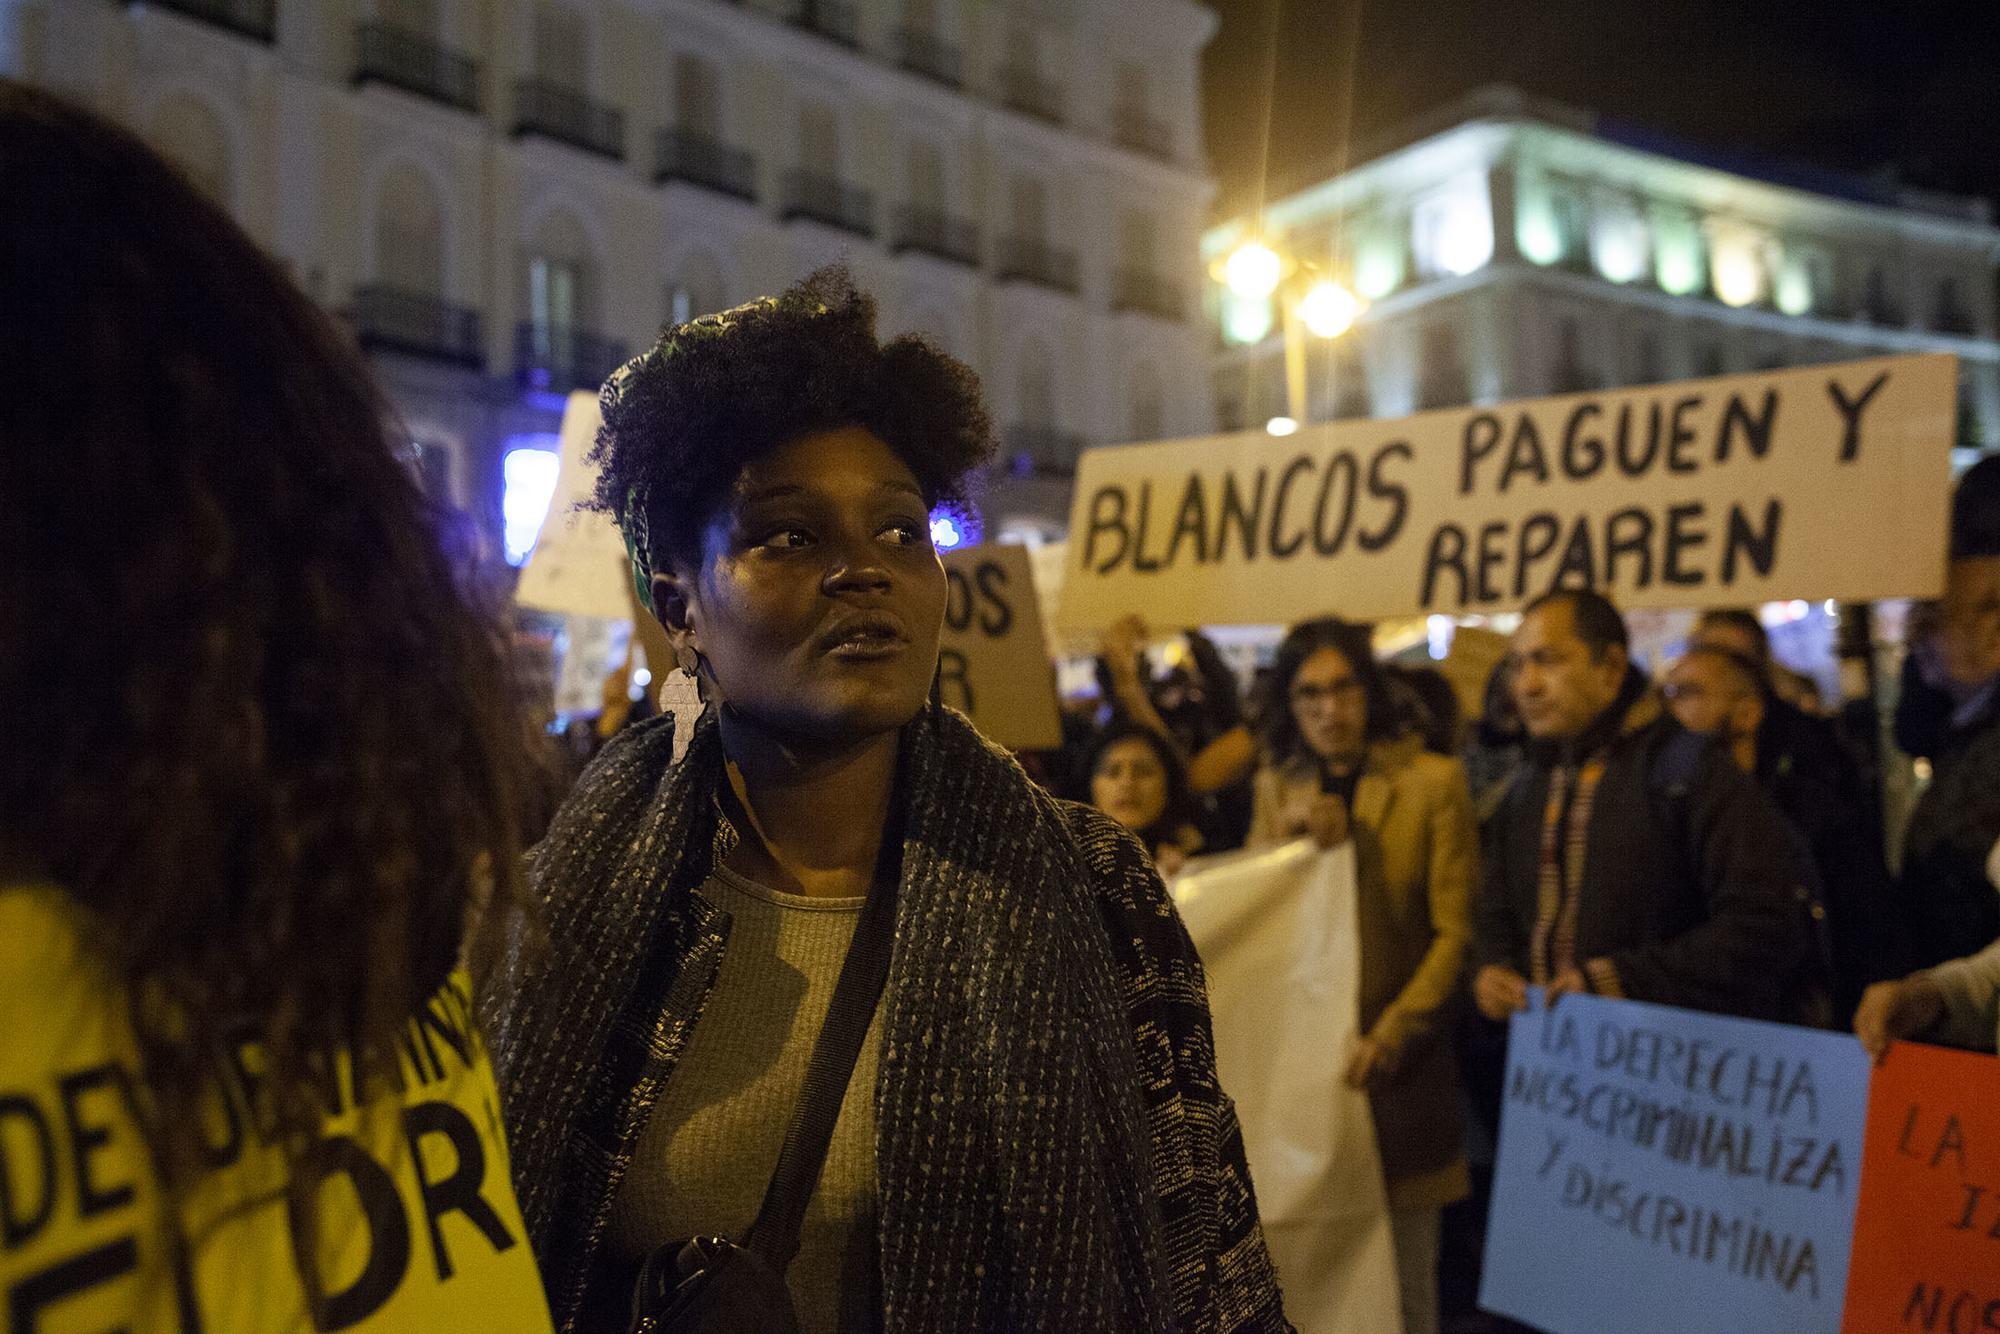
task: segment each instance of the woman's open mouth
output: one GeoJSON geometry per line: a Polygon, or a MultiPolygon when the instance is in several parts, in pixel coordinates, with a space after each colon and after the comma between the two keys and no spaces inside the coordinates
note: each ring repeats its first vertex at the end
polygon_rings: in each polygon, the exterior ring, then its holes
{"type": "Polygon", "coordinates": [[[885,614],[865,614],[844,619],[822,638],[820,646],[823,653],[844,661],[874,661],[898,656],[909,647],[910,641],[899,618],[885,614]]]}

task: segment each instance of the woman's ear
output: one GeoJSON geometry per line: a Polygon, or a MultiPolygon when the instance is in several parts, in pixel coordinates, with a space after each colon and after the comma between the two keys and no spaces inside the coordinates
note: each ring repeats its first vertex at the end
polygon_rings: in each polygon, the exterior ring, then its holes
{"type": "Polygon", "coordinates": [[[666,633],[678,665],[692,676],[698,676],[702,658],[697,627],[697,613],[691,597],[690,581],[674,571],[661,571],[652,575],[651,590],[655,614],[666,633]]]}

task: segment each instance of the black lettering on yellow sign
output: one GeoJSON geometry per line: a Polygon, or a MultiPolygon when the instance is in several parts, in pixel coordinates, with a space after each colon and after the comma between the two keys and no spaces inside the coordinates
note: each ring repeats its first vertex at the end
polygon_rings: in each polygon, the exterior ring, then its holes
{"type": "Polygon", "coordinates": [[[970,716],[975,712],[974,690],[971,682],[969,661],[962,651],[948,647],[940,649],[937,672],[937,688],[940,700],[970,716]]]}

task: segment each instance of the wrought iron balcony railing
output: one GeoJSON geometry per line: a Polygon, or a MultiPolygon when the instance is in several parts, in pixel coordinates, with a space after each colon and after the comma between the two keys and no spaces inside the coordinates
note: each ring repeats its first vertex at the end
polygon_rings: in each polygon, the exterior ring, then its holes
{"type": "Polygon", "coordinates": [[[1064,121],[1064,101],[1061,88],[1032,70],[1015,65],[1006,65],[999,69],[997,78],[1000,101],[1010,109],[1056,124],[1064,121]]]}
{"type": "Polygon", "coordinates": [[[899,62],[903,68],[953,88],[959,88],[962,83],[962,57],[959,48],[944,41],[927,29],[904,27],[897,30],[899,62]]]}
{"type": "Polygon", "coordinates": [[[679,127],[660,129],[656,137],[656,182],[681,181],[723,194],[755,202],[755,157],[746,151],[732,147],[704,133],[679,127]]]}
{"type": "Polygon", "coordinates": [[[536,78],[523,78],[516,83],[514,131],[517,135],[538,134],[617,161],[625,157],[623,111],[562,86],[536,78]]]}
{"type": "Polygon", "coordinates": [[[996,274],[1000,280],[1025,280],[1074,295],[1079,289],[1077,257],[1074,251],[1053,246],[1041,240],[1009,235],[999,239],[996,274]]]}
{"type": "Polygon", "coordinates": [[[1112,299],[1114,311],[1134,311],[1177,322],[1185,319],[1186,309],[1184,291],[1180,285],[1144,269],[1124,268],[1114,272],[1112,299]]]}
{"type": "Polygon", "coordinates": [[[483,367],[485,356],[481,315],[477,310],[460,306],[428,294],[379,284],[364,286],[355,290],[353,314],[358,338],[363,347],[384,349],[468,367],[483,367]]]}
{"type": "Polygon", "coordinates": [[[856,7],[841,0],[797,0],[789,19],[795,26],[851,49],[859,47],[856,7]]]}
{"type": "Polygon", "coordinates": [[[387,24],[366,21],[357,26],[357,61],[354,81],[358,84],[374,82],[408,91],[452,107],[475,113],[479,110],[478,63],[427,38],[387,24]]]}
{"type": "Polygon", "coordinates": [[[1174,153],[1174,140],[1171,126],[1165,122],[1149,115],[1141,108],[1121,106],[1114,109],[1113,120],[1114,139],[1122,146],[1164,160],[1172,160],[1174,153]]]}
{"type": "Polygon", "coordinates": [[[628,357],[625,343],[586,330],[524,322],[516,328],[516,372],[523,387],[560,393],[576,390],[595,391],[628,357]]]}
{"type": "Polygon", "coordinates": [[[148,0],[152,4],[267,44],[275,40],[275,0],[148,0]]]}
{"type": "Polygon", "coordinates": [[[875,231],[873,198],[870,192],[847,184],[834,175],[795,169],[785,176],[781,213],[784,219],[804,218],[859,235],[872,237],[875,231]]]}
{"type": "Polygon", "coordinates": [[[916,251],[973,267],[979,264],[978,231],[970,221],[953,217],[940,210],[907,206],[898,209],[893,220],[890,243],[893,251],[916,251]]]}

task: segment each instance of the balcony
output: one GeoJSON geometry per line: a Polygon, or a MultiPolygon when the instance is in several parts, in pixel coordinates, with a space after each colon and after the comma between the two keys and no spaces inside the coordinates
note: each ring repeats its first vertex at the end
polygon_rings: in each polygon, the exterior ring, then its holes
{"type": "Polygon", "coordinates": [[[1059,86],[1043,78],[1035,71],[1018,66],[1009,65],[1000,67],[997,73],[998,92],[1003,105],[1010,109],[1053,124],[1061,124],[1064,119],[1063,95],[1059,86]]]}
{"type": "Polygon", "coordinates": [[[1045,241],[1015,236],[1005,236],[1000,239],[996,275],[1000,281],[1018,280],[1031,282],[1072,295],[1079,291],[1077,258],[1074,252],[1049,245],[1045,241]]]}
{"type": "Polygon", "coordinates": [[[627,359],[625,344],[588,331],[526,323],[517,326],[516,345],[516,369],[519,382],[526,388],[559,393],[581,390],[593,392],[627,359]]]}
{"type": "Polygon", "coordinates": [[[1174,156],[1174,140],[1171,125],[1147,114],[1143,108],[1121,106],[1113,109],[1113,132],[1115,140],[1121,146],[1164,161],[1172,161],[1174,156]]]}
{"type": "Polygon", "coordinates": [[[897,209],[893,222],[890,245],[892,252],[915,251],[976,268],[979,262],[978,232],[970,221],[953,217],[940,210],[908,206],[897,209]]]}
{"type": "Polygon", "coordinates": [[[354,81],[358,86],[373,82],[394,87],[476,115],[479,110],[478,63],[420,35],[384,24],[365,21],[357,26],[357,61],[354,81]]]}
{"type": "Polygon", "coordinates": [[[1143,313],[1166,321],[1179,322],[1185,318],[1186,307],[1184,294],[1180,285],[1142,269],[1127,268],[1116,271],[1113,276],[1112,304],[1114,311],[1143,313]]]}
{"type": "Polygon", "coordinates": [[[851,49],[858,49],[859,43],[856,11],[853,5],[834,0],[801,0],[790,16],[790,22],[796,27],[851,49]]]}
{"type": "Polygon", "coordinates": [[[482,367],[485,359],[481,315],[477,310],[455,305],[431,295],[383,285],[370,285],[355,290],[353,314],[358,340],[364,348],[386,350],[470,368],[482,367]]]}
{"type": "Polygon", "coordinates": [[[958,48],[943,41],[930,31],[911,27],[898,28],[896,36],[899,61],[902,68],[954,89],[962,86],[962,58],[958,48]]]}
{"type": "MultiPolygon", "coordinates": [[[[275,0],[150,0],[150,6],[171,11],[267,44],[275,41],[275,0]]],[[[128,7],[138,1],[128,0],[128,7]]]]}
{"type": "Polygon", "coordinates": [[[1087,442],[1080,435],[1051,426],[1016,422],[1005,429],[1006,467],[1011,476],[1023,478],[1034,477],[1066,479],[1074,476],[1077,461],[1087,442]]]}
{"type": "Polygon", "coordinates": [[[535,134],[620,162],[624,157],[624,117],[621,109],[595,101],[571,89],[538,79],[524,78],[516,83],[514,132],[516,136],[535,134]]]}
{"type": "Polygon", "coordinates": [[[755,159],[749,152],[731,147],[706,134],[677,127],[660,129],[656,138],[655,182],[682,181],[717,193],[755,202],[755,159]]]}
{"type": "Polygon", "coordinates": [[[865,237],[872,237],[875,231],[873,197],[868,191],[847,185],[835,176],[795,169],[785,175],[781,215],[784,220],[803,218],[865,237]]]}

